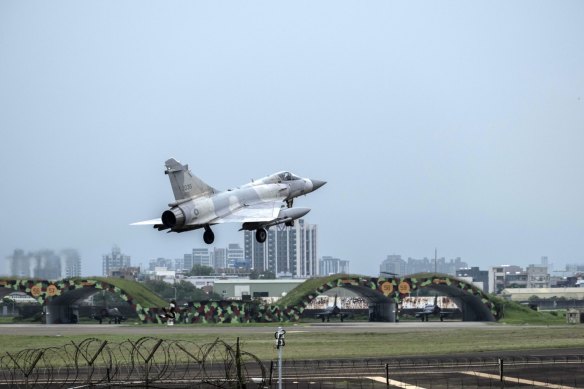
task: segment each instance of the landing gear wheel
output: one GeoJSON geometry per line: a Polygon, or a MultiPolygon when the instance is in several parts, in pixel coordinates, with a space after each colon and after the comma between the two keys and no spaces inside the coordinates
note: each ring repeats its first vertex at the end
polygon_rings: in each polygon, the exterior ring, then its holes
{"type": "Polygon", "coordinates": [[[214,241],[214,235],[213,231],[209,228],[205,228],[205,231],[203,235],[203,239],[206,244],[212,244],[214,241]]]}
{"type": "Polygon", "coordinates": [[[293,221],[285,222],[285,226],[288,227],[293,227],[294,225],[294,221],[292,220],[293,221]]]}
{"type": "Polygon", "coordinates": [[[293,199],[288,199],[290,200],[286,200],[286,203],[288,208],[292,208],[293,204],[293,199]]]}
{"type": "Polygon", "coordinates": [[[267,233],[265,229],[261,228],[260,228],[256,230],[256,238],[257,242],[262,243],[263,243],[266,241],[267,237],[267,233]]]}

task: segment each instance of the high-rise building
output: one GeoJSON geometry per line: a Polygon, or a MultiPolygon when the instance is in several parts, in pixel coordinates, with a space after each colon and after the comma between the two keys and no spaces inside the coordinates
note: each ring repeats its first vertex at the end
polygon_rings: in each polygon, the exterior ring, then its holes
{"type": "Polygon", "coordinates": [[[43,250],[32,253],[32,260],[34,264],[33,273],[33,278],[48,279],[52,280],[61,278],[61,258],[52,251],[50,250],[43,250]]]}
{"type": "Polygon", "coordinates": [[[527,276],[527,288],[550,288],[550,275],[548,274],[548,270],[547,266],[529,265],[526,270],[527,276]]]}
{"type": "Polygon", "coordinates": [[[307,277],[318,275],[317,260],[318,249],[317,238],[317,226],[306,223],[301,218],[291,227],[286,227],[282,225],[268,231],[266,242],[258,243],[255,238],[255,233],[251,231],[244,231],[244,250],[246,259],[250,261],[252,269],[259,271],[271,271],[277,274],[284,274],[296,277],[307,277]]]}
{"type": "Polygon", "coordinates": [[[75,277],[81,275],[81,260],[77,251],[72,249],[68,249],[62,251],[58,254],[51,250],[43,250],[26,253],[22,250],[15,250],[12,256],[8,257],[9,264],[11,275],[19,277],[32,277],[51,280],[58,279],[65,277],[75,277]]]}
{"type": "Polygon", "coordinates": [[[175,258],[174,261],[174,270],[179,272],[184,271],[184,258],[175,258]]]}
{"type": "Polygon", "coordinates": [[[113,246],[112,251],[110,254],[103,255],[103,263],[102,270],[104,276],[110,276],[114,272],[118,272],[126,268],[131,267],[131,260],[130,256],[124,255],[121,252],[120,248],[117,246],[113,246]]]}
{"type": "Polygon", "coordinates": [[[426,257],[422,259],[408,258],[407,263],[407,274],[411,274],[433,272],[455,275],[457,269],[466,268],[469,266],[466,262],[462,261],[460,257],[455,258],[447,261],[445,257],[431,258],[426,257]]]}
{"type": "Polygon", "coordinates": [[[226,262],[227,268],[234,269],[249,269],[250,265],[246,258],[244,254],[244,250],[239,244],[231,243],[226,250],[226,262]]]}
{"type": "Polygon", "coordinates": [[[227,268],[227,250],[224,248],[214,248],[213,253],[213,267],[216,269],[223,269],[227,268]]]}
{"type": "Polygon", "coordinates": [[[514,276],[509,278],[518,283],[522,281],[519,276],[524,270],[520,266],[512,265],[502,265],[500,266],[491,267],[489,271],[489,275],[488,292],[498,294],[507,286],[506,281],[507,276],[514,276]]]}
{"type": "Polygon", "coordinates": [[[408,258],[407,261],[403,260],[401,255],[397,255],[388,255],[386,259],[380,264],[380,273],[387,275],[395,274],[398,276],[410,275],[420,273],[435,273],[433,272],[455,275],[457,270],[463,268],[467,268],[468,266],[466,262],[462,261],[460,257],[455,258],[447,261],[444,257],[430,259],[426,257],[422,259],[408,258]]]}
{"type": "Polygon", "coordinates": [[[274,271],[276,264],[268,262],[268,245],[274,241],[274,229],[269,229],[266,242],[262,243],[257,242],[255,238],[255,233],[252,231],[244,231],[244,258],[249,261],[251,269],[261,272],[268,270],[274,271]]]}
{"type": "Polygon", "coordinates": [[[7,258],[9,263],[10,275],[18,277],[26,278],[30,277],[31,273],[31,256],[24,253],[24,251],[19,249],[15,249],[13,255],[7,258]]]}
{"type": "Polygon", "coordinates": [[[72,277],[77,277],[81,276],[81,258],[77,250],[71,249],[66,249],[61,252],[61,256],[63,260],[64,266],[64,272],[63,276],[67,278],[72,277]]]}
{"type": "Polygon", "coordinates": [[[212,266],[210,254],[208,248],[193,248],[192,253],[192,260],[193,266],[198,265],[211,267],[212,266]]]}
{"type": "Polygon", "coordinates": [[[193,255],[192,253],[190,254],[184,254],[182,264],[182,270],[188,272],[190,272],[192,269],[194,264],[193,261],[193,255]]]}
{"type": "Polygon", "coordinates": [[[329,256],[323,256],[319,262],[319,275],[324,276],[332,274],[337,274],[341,273],[345,274],[349,274],[349,260],[343,260],[329,256]]]}
{"type": "Polygon", "coordinates": [[[157,268],[163,268],[167,270],[174,270],[174,261],[170,259],[158,257],[160,258],[152,259],[149,262],[149,266],[148,270],[153,271],[157,268]]]}
{"type": "Polygon", "coordinates": [[[407,265],[406,261],[401,258],[401,255],[388,255],[386,259],[381,263],[380,268],[380,272],[382,276],[393,276],[391,275],[403,276],[407,275],[407,265]]]}

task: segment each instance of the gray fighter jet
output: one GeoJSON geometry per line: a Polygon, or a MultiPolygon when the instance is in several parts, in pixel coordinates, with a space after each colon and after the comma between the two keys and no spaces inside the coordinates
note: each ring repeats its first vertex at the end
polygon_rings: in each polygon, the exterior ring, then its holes
{"type": "Polygon", "coordinates": [[[433,304],[428,304],[424,307],[422,311],[415,313],[415,318],[421,318],[421,322],[428,322],[429,316],[438,316],[441,322],[446,318],[451,315],[451,312],[445,312],[439,307],[438,302],[438,295],[435,295],[434,302],[433,304]]]}
{"type": "Polygon", "coordinates": [[[262,243],[266,241],[268,228],[282,223],[288,226],[293,226],[295,220],[301,218],[309,212],[310,208],[293,208],[293,201],[296,197],[310,193],[327,183],[319,180],[298,177],[290,172],[279,172],[236,188],[223,191],[216,190],[191,173],[187,166],[172,158],[165,162],[165,174],[169,175],[175,201],[167,205],[171,208],[163,212],[160,218],[135,223],[131,225],[151,225],[160,231],[166,230],[179,233],[204,228],[203,240],[208,244],[214,243],[214,234],[210,226],[217,224],[230,222],[243,223],[240,230],[256,230],[256,241],[262,243]]]}
{"type": "Polygon", "coordinates": [[[122,315],[118,308],[102,308],[98,314],[93,315],[93,318],[100,322],[98,324],[102,324],[103,320],[109,320],[110,325],[113,320],[114,324],[120,324],[128,318],[122,315]]]}
{"type": "Polygon", "coordinates": [[[333,306],[326,307],[324,311],[319,312],[314,315],[315,318],[321,318],[323,322],[330,322],[330,318],[335,316],[339,317],[341,322],[343,322],[345,318],[349,317],[351,313],[342,311],[337,304],[337,295],[335,295],[333,306]]]}

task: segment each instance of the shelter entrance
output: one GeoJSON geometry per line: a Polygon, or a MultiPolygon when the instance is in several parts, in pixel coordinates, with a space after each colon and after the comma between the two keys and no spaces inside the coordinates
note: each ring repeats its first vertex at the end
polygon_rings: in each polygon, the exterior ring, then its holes
{"type": "Polygon", "coordinates": [[[119,324],[129,318],[138,318],[134,308],[121,299],[118,294],[105,290],[101,290],[89,288],[84,289],[76,289],[47,300],[43,308],[44,312],[44,319],[46,324],[76,324],[82,321],[119,324]]]}
{"type": "Polygon", "coordinates": [[[386,322],[392,322],[396,321],[396,303],[382,294],[369,288],[351,285],[343,285],[329,290],[314,299],[305,309],[302,316],[306,318],[322,318],[322,321],[339,320],[343,321],[346,318],[356,320],[386,322]],[[324,313],[331,309],[336,305],[340,312],[338,315],[329,317],[323,316],[324,313]]]}

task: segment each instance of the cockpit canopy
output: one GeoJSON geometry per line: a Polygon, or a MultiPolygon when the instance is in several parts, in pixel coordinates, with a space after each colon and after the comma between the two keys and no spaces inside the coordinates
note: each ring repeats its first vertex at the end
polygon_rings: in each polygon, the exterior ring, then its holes
{"type": "Polygon", "coordinates": [[[301,178],[289,172],[282,172],[277,174],[278,178],[282,181],[289,181],[298,180],[301,178]]]}
{"type": "Polygon", "coordinates": [[[251,185],[266,184],[271,184],[301,180],[303,179],[287,171],[281,171],[252,182],[251,185]]]}

